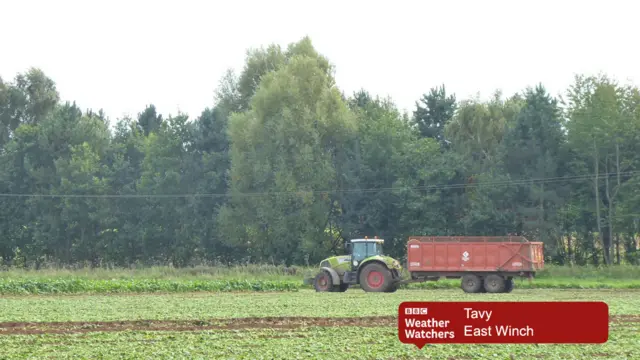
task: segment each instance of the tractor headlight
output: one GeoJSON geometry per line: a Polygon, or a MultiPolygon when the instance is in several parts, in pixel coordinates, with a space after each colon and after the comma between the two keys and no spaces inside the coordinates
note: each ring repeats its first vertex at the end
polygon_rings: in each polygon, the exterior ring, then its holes
{"type": "Polygon", "coordinates": [[[393,260],[392,264],[394,268],[398,268],[400,267],[400,263],[396,260],[393,260]]]}

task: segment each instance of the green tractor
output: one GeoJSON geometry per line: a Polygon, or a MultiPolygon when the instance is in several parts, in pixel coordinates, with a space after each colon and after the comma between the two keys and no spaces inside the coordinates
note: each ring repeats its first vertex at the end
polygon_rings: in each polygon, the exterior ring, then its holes
{"type": "Polygon", "coordinates": [[[344,244],[348,255],[335,256],[323,260],[320,264],[320,272],[313,278],[304,279],[305,284],[312,284],[317,292],[344,292],[352,285],[359,284],[365,292],[395,292],[400,284],[402,267],[398,261],[383,254],[382,247],[384,240],[376,238],[372,239],[366,238],[362,239],[353,239],[344,244]]]}

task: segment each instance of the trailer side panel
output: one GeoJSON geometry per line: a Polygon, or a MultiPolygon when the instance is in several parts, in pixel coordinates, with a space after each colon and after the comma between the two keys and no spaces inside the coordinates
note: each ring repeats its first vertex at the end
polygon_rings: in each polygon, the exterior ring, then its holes
{"type": "Polygon", "coordinates": [[[543,256],[543,244],[539,242],[531,242],[521,237],[410,237],[407,248],[408,254],[408,271],[431,273],[437,272],[446,273],[485,272],[514,273],[531,273],[542,269],[544,265],[543,256]]]}

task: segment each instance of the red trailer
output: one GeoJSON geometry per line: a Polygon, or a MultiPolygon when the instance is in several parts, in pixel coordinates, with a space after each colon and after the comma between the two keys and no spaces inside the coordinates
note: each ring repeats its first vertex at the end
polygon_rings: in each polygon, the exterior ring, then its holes
{"type": "Polygon", "coordinates": [[[483,237],[479,236],[461,237],[431,237],[411,236],[407,244],[407,269],[411,275],[411,282],[435,280],[442,278],[461,278],[461,288],[468,293],[477,293],[481,292],[496,293],[511,292],[514,284],[513,277],[519,277],[534,278],[536,271],[544,268],[543,243],[539,242],[530,242],[526,238],[513,236],[501,237],[483,237]]]}

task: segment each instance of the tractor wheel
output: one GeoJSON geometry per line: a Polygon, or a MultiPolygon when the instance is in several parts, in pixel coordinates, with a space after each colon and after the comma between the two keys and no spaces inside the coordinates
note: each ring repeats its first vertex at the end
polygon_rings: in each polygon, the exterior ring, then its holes
{"type": "Polygon", "coordinates": [[[314,282],[314,287],[316,290],[316,292],[332,292],[334,288],[330,274],[325,271],[322,271],[315,277],[314,282]]]}
{"type": "Polygon", "coordinates": [[[513,278],[508,278],[505,284],[505,288],[504,292],[507,293],[511,293],[514,288],[514,282],[513,278]]]}
{"type": "Polygon", "coordinates": [[[390,271],[386,268],[379,264],[375,263],[364,266],[366,267],[361,271],[359,280],[360,284],[364,291],[369,292],[386,292],[389,288],[391,284],[392,278],[390,271]]]}
{"type": "Polygon", "coordinates": [[[486,277],[484,283],[484,287],[488,293],[501,293],[505,292],[506,286],[506,282],[503,277],[498,275],[493,274],[486,277]]]}
{"type": "Polygon", "coordinates": [[[349,284],[347,283],[340,283],[340,285],[336,286],[335,287],[338,292],[346,292],[349,287],[349,284]]]}
{"type": "Polygon", "coordinates": [[[477,275],[471,274],[467,274],[462,277],[461,286],[462,290],[466,293],[477,293],[482,292],[483,288],[481,279],[477,275]]]}

